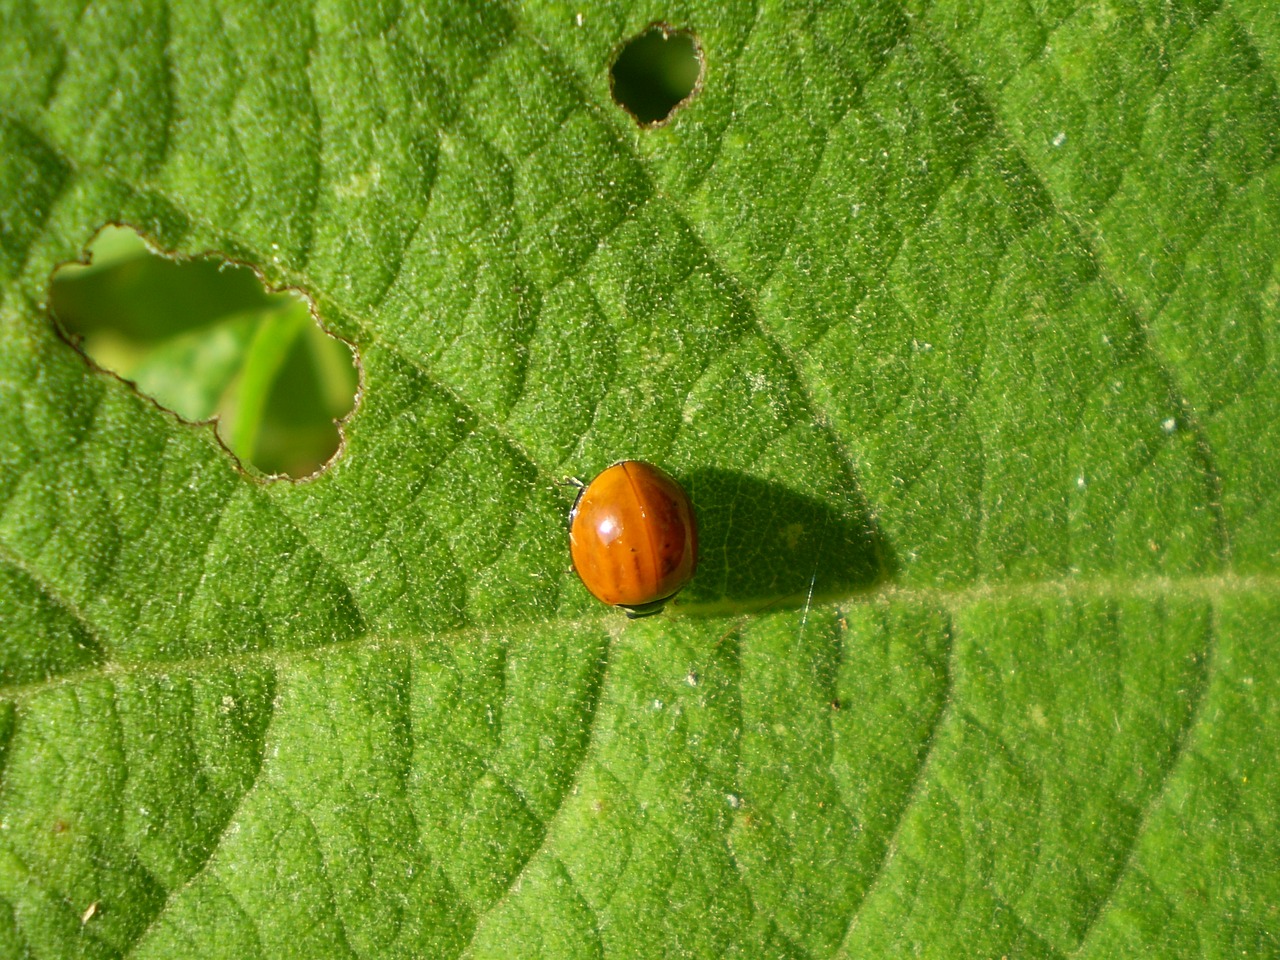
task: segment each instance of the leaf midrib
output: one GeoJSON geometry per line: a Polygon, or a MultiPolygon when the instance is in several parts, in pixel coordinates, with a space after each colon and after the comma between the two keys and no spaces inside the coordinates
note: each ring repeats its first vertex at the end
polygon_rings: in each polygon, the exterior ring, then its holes
{"type": "MultiPolygon", "coordinates": [[[[1146,576],[1129,579],[1077,578],[995,583],[983,582],[957,587],[917,586],[888,583],[839,596],[822,597],[819,606],[849,607],[895,603],[932,607],[956,614],[975,604],[1033,600],[1155,600],[1178,597],[1214,601],[1227,597],[1258,595],[1280,598],[1280,575],[1240,575],[1229,572],[1215,575],[1146,576]]],[[[380,636],[367,634],[354,638],[290,650],[261,650],[227,655],[209,654],[171,660],[107,661],[98,666],[68,672],[37,681],[0,685],[0,698],[21,702],[60,687],[72,686],[91,679],[137,676],[164,676],[175,673],[201,672],[210,667],[262,665],[282,668],[319,659],[348,650],[407,649],[434,644],[464,644],[478,637],[542,632],[545,628],[579,629],[597,627],[620,639],[631,624],[610,608],[572,619],[549,619],[499,627],[465,626],[417,636],[380,636]]],[[[743,605],[680,603],[679,613],[691,620],[742,617],[765,613],[774,601],[760,599],[747,608],[743,605]]]]}

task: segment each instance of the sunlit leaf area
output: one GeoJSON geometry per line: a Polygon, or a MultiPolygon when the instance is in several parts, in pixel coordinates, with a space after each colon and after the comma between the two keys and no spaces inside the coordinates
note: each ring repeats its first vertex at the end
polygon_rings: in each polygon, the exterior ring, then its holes
{"type": "Polygon", "coordinates": [[[302,2],[0,3],[0,960],[655,959],[1280,958],[1280,17],[1268,2],[950,3],[848,0],[814,3],[302,2]],[[595,489],[632,497],[619,562],[597,563],[624,515],[611,493],[581,502],[586,554],[570,551],[570,514],[581,487],[624,459],[649,463],[595,489]],[[634,572],[635,595],[609,592],[634,572]]]}

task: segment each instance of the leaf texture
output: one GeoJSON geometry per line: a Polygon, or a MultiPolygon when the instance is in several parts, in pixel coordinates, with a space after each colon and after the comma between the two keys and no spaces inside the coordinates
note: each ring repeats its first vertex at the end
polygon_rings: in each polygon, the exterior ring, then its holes
{"type": "Polygon", "coordinates": [[[0,957],[751,957],[808,960],[899,955],[1053,957],[1280,956],[1280,490],[1280,87],[1280,23],[1265,2],[1092,5],[889,2],[640,5],[255,3],[28,4],[0,2],[0,957]],[[181,255],[216,250],[314,298],[325,326],[359,348],[362,392],[337,462],[306,483],[264,483],[241,474],[207,426],[190,426],[86,363],[57,336],[43,306],[49,277],[107,222],[127,223],[181,255]],[[701,570],[669,615],[632,623],[593,602],[567,568],[565,479],[626,457],[652,459],[687,484],[702,522],[701,570]],[[642,130],[609,99],[608,64],[621,43],[658,19],[695,31],[706,58],[700,93],[665,126],[642,130]]]}

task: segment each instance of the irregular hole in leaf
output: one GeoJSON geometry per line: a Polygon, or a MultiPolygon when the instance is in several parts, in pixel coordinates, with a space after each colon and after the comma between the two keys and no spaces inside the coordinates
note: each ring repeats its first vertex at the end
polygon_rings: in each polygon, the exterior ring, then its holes
{"type": "Polygon", "coordinates": [[[222,443],[250,474],[271,478],[310,477],[334,459],[341,446],[339,423],[351,413],[359,390],[358,358],[352,346],[324,331],[314,317],[309,300],[296,291],[268,293],[252,269],[212,254],[180,260],[155,253],[130,227],[105,226],[88,245],[86,262],[60,265],[50,282],[49,309],[62,336],[97,366],[131,383],[138,391],[185,420],[198,423],[213,420],[222,443]]]}
{"type": "Polygon", "coordinates": [[[611,92],[616,103],[631,114],[641,126],[652,127],[665,123],[677,109],[693,98],[701,87],[704,62],[701,46],[692,32],[673,28],[664,23],[655,23],[622,46],[610,70],[611,92]]]}

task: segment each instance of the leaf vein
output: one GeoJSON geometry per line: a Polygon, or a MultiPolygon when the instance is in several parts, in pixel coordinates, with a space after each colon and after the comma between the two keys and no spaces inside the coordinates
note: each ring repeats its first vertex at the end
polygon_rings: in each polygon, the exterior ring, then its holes
{"type": "Polygon", "coordinates": [[[852,906],[846,931],[832,956],[832,960],[847,951],[848,945],[860,921],[864,909],[885,877],[896,853],[899,838],[910,813],[922,797],[928,778],[928,773],[940,735],[954,710],[954,688],[956,643],[954,619],[949,619],[946,630],[947,642],[945,655],[942,659],[945,671],[943,690],[939,700],[940,705],[917,751],[918,759],[911,783],[895,816],[881,855],[861,895],[852,906]]]}
{"type": "Polygon", "coordinates": [[[1210,605],[1210,621],[1207,627],[1205,641],[1197,661],[1200,668],[1182,724],[1176,734],[1167,760],[1160,772],[1158,783],[1151,792],[1133,826],[1107,887],[1092,906],[1077,948],[1072,952],[1075,957],[1085,953],[1091,938],[1100,927],[1101,921],[1115,903],[1124,878],[1133,870],[1138,853],[1141,839],[1156,812],[1162,808],[1170,785],[1175,779],[1175,772],[1190,753],[1195,732],[1201,721],[1206,704],[1210,701],[1209,692],[1213,677],[1218,648],[1217,641],[1218,626],[1215,607],[1210,605]]]}
{"type": "Polygon", "coordinates": [[[464,955],[473,947],[484,923],[484,918],[493,914],[507,903],[527,872],[530,865],[548,848],[556,820],[561,816],[573,785],[577,783],[593,751],[602,699],[611,661],[611,644],[606,644],[587,709],[587,729],[580,756],[572,771],[566,776],[563,788],[554,808],[546,819],[538,846],[527,856],[489,908],[477,916],[475,925],[466,944],[459,954],[464,955]]]}

